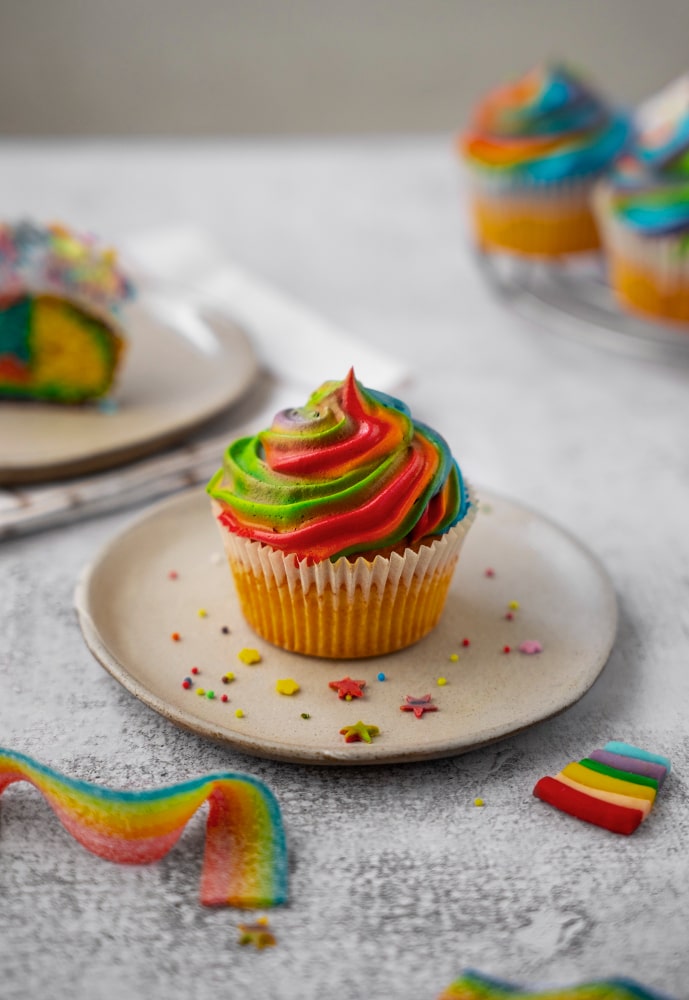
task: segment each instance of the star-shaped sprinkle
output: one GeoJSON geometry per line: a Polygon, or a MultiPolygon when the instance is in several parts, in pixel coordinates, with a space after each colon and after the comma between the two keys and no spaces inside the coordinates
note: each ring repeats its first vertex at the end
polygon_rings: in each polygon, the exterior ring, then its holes
{"type": "Polygon", "coordinates": [[[526,640],[519,645],[519,652],[529,655],[540,654],[543,650],[543,645],[537,640],[526,640]]]}
{"type": "Polygon", "coordinates": [[[400,706],[401,711],[413,712],[416,718],[421,718],[425,712],[433,712],[438,710],[437,706],[432,703],[431,695],[427,694],[420,697],[416,697],[409,695],[406,696],[404,704],[400,706]]]}
{"type": "Polygon", "coordinates": [[[365,724],[359,720],[355,725],[345,726],[340,730],[340,734],[344,736],[347,743],[362,741],[371,744],[373,738],[379,735],[380,731],[378,726],[365,724]]]}
{"type": "Polygon", "coordinates": [[[257,919],[255,924],[241,924],[237,926],[240,932],[239,945],[253,944],[257,949],[261,950],[266,947],[270,947],[275,946],[276,942],[275,938],[268,928],[268,919],[264,917],[257,919]]]}
{"type": "Polygon", "coordinates": [[[355,698],[363,697],[363,689],[366,685],[365,680],[354,680],[347,676],[341,680],[329,682],[329,687],[334,690],[338,690],[338,696],[340,699],[351,700],[355,698]]]}

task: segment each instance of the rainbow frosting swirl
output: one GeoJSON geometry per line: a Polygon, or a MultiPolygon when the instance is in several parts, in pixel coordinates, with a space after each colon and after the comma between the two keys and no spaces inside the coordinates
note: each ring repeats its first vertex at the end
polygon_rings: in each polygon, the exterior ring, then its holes
{"type": "Polygon", "coordinates": [[[602,979],[568,987],[537,990],[526,989],[482,974],[469,969],[442,993],[438,1000],[520,1000],[669,1000],[671,999],[648,989],[628,978],[602,979]]]}
{"type": "Polygon", "coordinates": [[[625,114],[612,110],[572,72],[559,66],[537,67],[515,82],[491,92],[478,106],[469,128],[460,140],[461,151],[470,166],[481,178],[502,184],[549,184],[594,176],[606,170],[623,149],[630,136],[630,122],[625,114]]]}
{"type": "Polygon", "coordinates": [[[471,502],[459,469],[441,435],[411,418],[408,408],[396,398],[362,387],[351,370],[343,382],[328,381],[312,394],[305,407],[278,412],[270,429],[235,441],[226,450],[223,466],[209,483],[208,493],[221,504],[220,522],[236,534],[315,562],[413,543],[446,532],[466,515],[471,502]]]}
{"type": "Polygon", "coordinates": [[[640,108],[637,117],[637,131],[631,151],[618,164],[611,178],[609,196],[609,203],[614,216],[642,236],[657,237],[678,234],[689,236],[689,77],[683,77],[640,108]]]}
{"type": "Polygon", "coordinates": [[[72,779],[22,754],[0,747],[0,795],[12,782],[27,781],[41,792],[67,831],[90,852],[111,861],[134,864],[147,863],[162,858],[177,842],[190,818],[206,801],[209,806],[206,829],[206,843],[200,897],[204,905],[229,905],[243,908],[266,907],[281,904],[287,899],[287,858],[284,832],[279,806],[272,792],[256,778],[231,772],[212,774],[168,787],[139,791],[119,791],[72,779]]]}

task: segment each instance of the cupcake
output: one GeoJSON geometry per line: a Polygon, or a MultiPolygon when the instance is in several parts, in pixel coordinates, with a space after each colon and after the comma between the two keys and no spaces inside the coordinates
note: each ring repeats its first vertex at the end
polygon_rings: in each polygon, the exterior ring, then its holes
{"type": "Polygon", "coordinates": [[[119,319],[120,307],[132,294],[132,287],[118,268],[113,251],[100,249],[92,238],[80,236],[59,225],[39,226],[23,222],[18,224],[0,224],[0,397],[39,400],[60,403],[80,403],[101,397],[110,390],[123,353],[125,338],[119,319]]]}
{"type": "Polygon", "coordinates": [[[622,307],[655,317],[689,322],[689,76],[685,76],[642,106],[637,114],[637,133],[631,152],[620,161],[611,177],[597,188],[595,202],[608,258],[610,283],[622,307]]]}
{"type": "Polygon", "coordinates": [[[352,658],[384,654],[412,644],[428,633],[440,619],[459,550],[476,508],[446,442],[436,432],[411,418],[408,408],[396,398],[362,387],[351,370],[343,382],[328,381],[312,394],[304,408],[281,411],[267,431],[234,441],[226,450],[222,467],[207,486],[245,618],[259,635],[284,649],[323,657],[352,658]]]}
{"type": "Polygon", "coordinates": [[[548,257],[594,250],[599,247],[599,236],[590,203],[593,184],[606,172],[624,148],[631,132],[627,115],[612,109],[575,74],[560,66],[536,67],[520,80],[490,93],[478,106],[468,129],[459,139],[460,150],[468,169],[474,227],[479,245],[485,249],[548,257]]]}

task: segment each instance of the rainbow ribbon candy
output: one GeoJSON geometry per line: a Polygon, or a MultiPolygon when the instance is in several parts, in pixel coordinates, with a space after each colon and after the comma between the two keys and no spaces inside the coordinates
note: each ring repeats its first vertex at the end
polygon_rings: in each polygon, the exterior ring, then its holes
{"type": "Polygon", "coordinates": [[[466,971],[460,979],[450,985],[437,1000],[569,1000],[670,1000],[670,998],[649,990],[626,978],[600,980],[568,987],[535,991],[525,989],[483,975],[473,971],[466,971]]]}
{"type": "Polygon", "coordinates": [[[272,792],[256,778],[230,772],[212,774],[168,787],[137,791],[114,790],[67,777],[21,753],[0,748],[0,795],[12,782],[28,781],[42,793],[64,827],[87,850],[110,861],[132,864],[147,863],[163,858],[178,840],[187,822],[206,801],[209,805],[200,899],[205,906],[228,905],[243,908],[261,908],[283,904],[287,897],[287,860],[284,830],[278,803],[272,792]]]}
{"type": "Polygon", "coordinates": [[[554,777],[547,776],[539,779],[533,791],[534,796],[573,816],[618,834],[631,835],[649,815],[657,794],[671,768],[670,759],[623,742],[611,741],[601,750],[595,750],[579,762],[571,762],[554,777]]]}

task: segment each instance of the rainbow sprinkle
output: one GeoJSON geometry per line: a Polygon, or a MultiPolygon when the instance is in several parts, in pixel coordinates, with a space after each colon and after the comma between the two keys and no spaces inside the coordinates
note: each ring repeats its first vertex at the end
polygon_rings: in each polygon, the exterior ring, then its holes
{"type": "Polygon", "coordinates": [[[285,837],[278,803],[271,791],[254,777],[230,772],[217,773],[158,789],[135,791],[114,790],[68,777],[20,753],[0,748],[0,795],[13,782],[28,781],[41,792],[67,831],[90,852],[111,861],[129,864],[148,863],[163,858],[178,840],[187,822],[206,801],[209,806],[206,828],[206,842],[199,901],[207,906],[228,905],[243,908],[272,907],[287,900],[287,861],[285,837]]]}
{"type": "Polygon", "coordinates": [[[474,971],[466,971],[461,978],[453,983],[443,991],[437,1000],[510,1000],[568,1000],[671,1000],[671,998],[647,989],[630,979],[622,978],[599,980],[568,987],[540,990],[531,990],[489,977],[474,971]]]}

